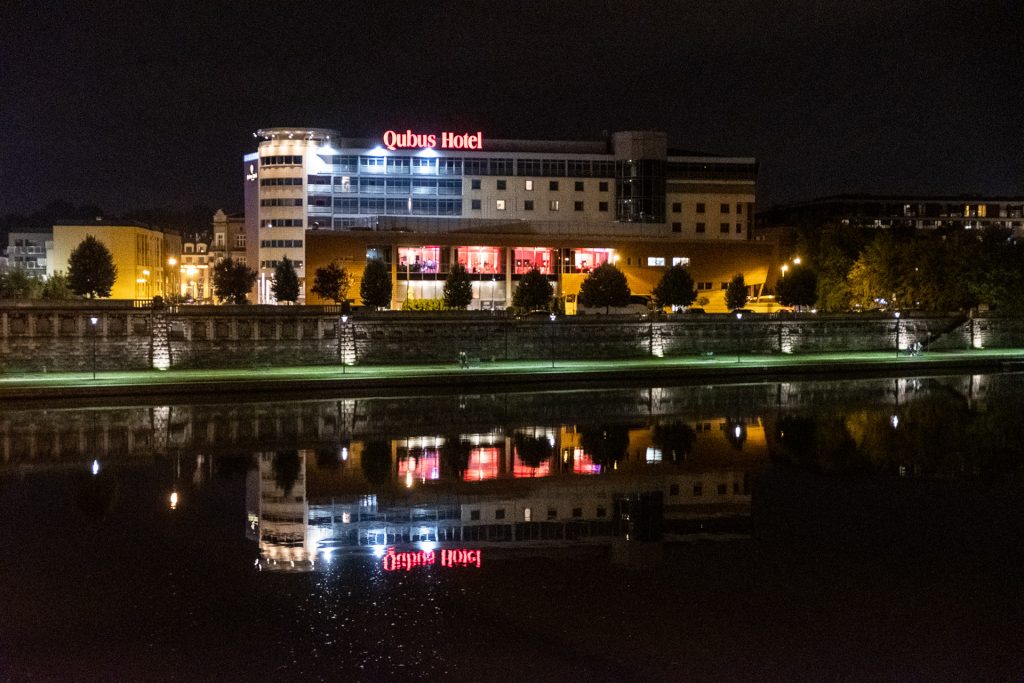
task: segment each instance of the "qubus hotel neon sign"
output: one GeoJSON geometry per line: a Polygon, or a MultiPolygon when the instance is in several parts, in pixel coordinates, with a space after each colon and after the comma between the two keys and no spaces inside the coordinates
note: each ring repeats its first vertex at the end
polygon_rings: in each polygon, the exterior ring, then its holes
{"type": "Polygon", "coordinates": [[[393,548],[388,548],[381,560],[383,570],[390,572],[402,570],[411,571],[417,567],[421,567],[439,565],[446,568],[481,567],[482,557],[482,551],[478,549],[443,549],[439,551],[432,551],[398,552],[393,548]]]}
{"type": "Polygon", "coordinates": [[[391,130],[387,130],[382,137],[384,145],[388,150],[407,149],[424,149],[437,147],[440,138],[440,149],[469,150],[482,150],[483,132],[469,133],[471,132],[459,133],[444,131],[439,134],[426,134],[416,133],[410,130],[403,132],[391,130]]]}

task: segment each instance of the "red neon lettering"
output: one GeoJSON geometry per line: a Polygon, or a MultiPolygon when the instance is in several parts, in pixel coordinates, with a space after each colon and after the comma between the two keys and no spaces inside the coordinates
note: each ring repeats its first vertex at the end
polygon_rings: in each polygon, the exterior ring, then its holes
{"type": "MultiPolygon", "coordinates": [[[[396,552],[394,548],[388,548],[382,559],[382,568],[388,572],[403,570],[408,572],[419,566],[435,565],[438,561],[438,555],[433,551],[396,552]]],[[[439,560],[441,566],[448,568],[453,568],[474,566],[480,568],[482,559],[482,551],[478,549],[471,550],[463,549],[441,549],[439,560]]]]}

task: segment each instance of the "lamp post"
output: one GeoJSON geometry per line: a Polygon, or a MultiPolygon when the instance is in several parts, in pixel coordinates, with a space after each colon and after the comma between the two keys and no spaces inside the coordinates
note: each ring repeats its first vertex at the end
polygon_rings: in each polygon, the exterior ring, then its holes
{"type": "MultiPolygon", "coordinates": [[[[737,351],[737,363],[741,363],[742,337],[742,327],[738,327],[738,339],[739,341],[737,351]]],[[[742,312],[736,312],[736,318],[738,322],[742,319],[742,312]]]]}
{"type": "Polygon", "coordinates": [[[96,316],[91,316],[89,319],[92,331],[92,379],[96,380],[96,359],[97,337],[97,325],[99,318],[96,316]]]}
{"type": "Polygon", "coordinates": [[[341,344],[342,364],[343,376],[346,372],[347,360],[347,352],[345,348],[345,343],[347,335],[347,331],[348,315],[342,315],[340,319],[342,324],[339,330],[342,336],[340,342],[341,344]]]}
{"type": "MultiPolygon", "coordinates": [[[[552,370],[555,366],[555,355],[554,332],[554,325],[552,325],[551,330],[549,335],[550,341],[550,354],[551,364],[552,370]]],[[[556,314],[552,312],[549,316],[550,321],[554,323],[556,319],[556,314]]]]}
{"type": "Polygon", "coordinates": [[[164,294],[169,297],[172,296],[177,297],[179,293],[176,280],[176,272],[177,260],[174,256],[167,259],[168,270],[167,275],[167,283],[166,287],[168,291],[164,294]]]}
{"type": "Polygon", "coordinates": [[[896,358],[900,357],[899,356],[900,346],[900,319],[901,313],[897,310],[894,315],[896,322],[896,333],[895,348],[896,358]]]}

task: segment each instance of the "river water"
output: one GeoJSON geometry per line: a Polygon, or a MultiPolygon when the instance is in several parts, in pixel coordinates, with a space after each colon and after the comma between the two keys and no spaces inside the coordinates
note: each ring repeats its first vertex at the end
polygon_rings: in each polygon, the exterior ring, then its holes
{"type": "Polygon", "coordinates": [[[1020,679],[1024,674],[1024,599],[1019,588],[1024,530],[1024,375],[1004,374],[833,381],[621,388],[594,390],[284,400],[268,396],[224,403],[142,403],[131,405],[6,405],[0,415],[0,680],[730,680],[907,680],[1020,679]]]}

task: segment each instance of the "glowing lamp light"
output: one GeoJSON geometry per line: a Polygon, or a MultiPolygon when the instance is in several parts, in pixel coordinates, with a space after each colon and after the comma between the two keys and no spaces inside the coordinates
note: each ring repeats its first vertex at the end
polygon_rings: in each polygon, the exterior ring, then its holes
{"type": "Polygon", "coordinates": [[[94,477],[99,474],[100,468],[100,464],[98,460],[94,459],[91,466],[91,472],[94,477]]]}
{"type": "Polygon", "coordinates": [[[171,510],[175,510],[177,508],[179,500],[179,495],[177,491],[173,491],[169,497],[169,506],[171,510]]]}
{"type": "Polygon", "coordinates": [[[794,257],[793,262],[796,265],[800,265],[801,263],[801,259],[798,255],[797,257],[794,257]]]}

